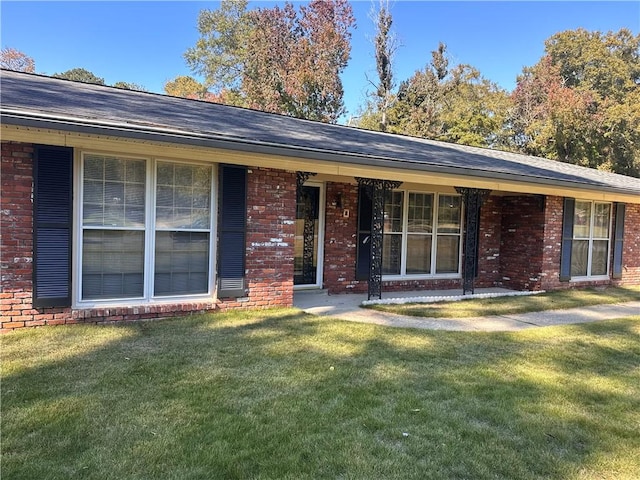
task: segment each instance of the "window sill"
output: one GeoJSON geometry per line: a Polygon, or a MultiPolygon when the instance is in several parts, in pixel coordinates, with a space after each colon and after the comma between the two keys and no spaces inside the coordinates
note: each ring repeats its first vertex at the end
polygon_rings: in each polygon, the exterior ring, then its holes
{"type": "Polygon", "coordinates": [[[396,275],[382,275],[382,282],[398,281],[421,280],[438,280],[457,279],[461,279],[462,277],[460,273],[455,273],[453,274],[440,274],[432,275],[418,274],[396,275]]]}
{"type": "Polygon", "coordinates": [[[140,298],[132,299],[110,299],[101,301],[83,302],[74,302],[71,309],[78,310],[105,309],[118,308],[136,308],[153,307],[167,305],[174,305],[194,303],[213,303],[215,299],[213,294],[200,294],[196,295],[167,297],[160,297],[148,300],[140,298]]]}
{"type": "Polygon", "coordinates": [[[599,275],[597,276],[590,276],[576,277],[572,277],[570,280],[571,283],[586,282],[606,281],[610,280],[610,279],[609,275],[599,275]]]}

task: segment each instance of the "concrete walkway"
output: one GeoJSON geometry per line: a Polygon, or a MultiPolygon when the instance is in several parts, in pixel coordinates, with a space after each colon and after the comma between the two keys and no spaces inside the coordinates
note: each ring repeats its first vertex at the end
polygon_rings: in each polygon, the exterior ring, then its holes
{"type": "MultiPolygon", "coordinates": [[[[323,316],[327,316],[349,321],[396,327],[459,331],[516,331],[536,327],[592,322],[636,315],[640,315],[640,302],[633,302],[611,305],[603,305],[561,310],[551,310],[519,314],[481,317],[459,318],[425,318],[399,315],[362,308],[359,306],[367,296],[362,294],[352,294],[330,295],[323,291],[296,291],[294,297],[294,305],[308,313],[323,316]]],[[[387,293],[385,297],[401,298],[423,296],[456,296],[462,293],[458,290],[451,291],[401,292],[387,293]]],[[[476,293],[509,293],[504,289],[476,289],[476,293]]]]}

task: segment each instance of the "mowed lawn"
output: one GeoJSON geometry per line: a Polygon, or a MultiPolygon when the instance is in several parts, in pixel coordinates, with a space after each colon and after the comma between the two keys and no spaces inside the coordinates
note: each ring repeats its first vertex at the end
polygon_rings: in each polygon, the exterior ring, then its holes
{"type": "Polygon", "coordinates": [[[545,292],[529,296],[505,296],[492,298],[466,299],[462,301],[427,303],[411,303],[395,305],[379,304],[370,305],[367,308],[403,315],[422,317],[445,318],[464,318],[480,316],[505,315],[551,310],[558,310],[606,304],[611,304],[640,301],[640,286],[629,286],[625,287],[587,288],[545,292]]]}
{"type": "Polygon", "coordinates": [[[115,326],[67,326],[20,331],[2,336],[2,478],[11,479],[614,479],[640,479],[640,317],[511,333],[468,333],[394,329],[315,317],[291,310],[220,314],[115,326]]]}

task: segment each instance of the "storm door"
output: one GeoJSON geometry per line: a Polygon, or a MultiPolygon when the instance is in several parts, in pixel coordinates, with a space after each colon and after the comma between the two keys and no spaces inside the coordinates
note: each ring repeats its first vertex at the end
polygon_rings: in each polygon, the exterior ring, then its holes
{"type": "Polygon", "coordinates": [[[323,198],[322,185],[308,184],[300,187],[300,191],[297,196],[295,248],[294,259],[294,285],[300,287],[322,287],[322,241],[323,225],[321,213],[323,198]]]}

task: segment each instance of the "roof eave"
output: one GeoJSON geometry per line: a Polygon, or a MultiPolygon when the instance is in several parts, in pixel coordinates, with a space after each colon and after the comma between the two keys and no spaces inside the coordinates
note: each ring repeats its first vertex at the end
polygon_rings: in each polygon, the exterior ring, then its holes
{"type": "Polygon", "coordinates": [[[383,168],[402,168],[419,172],[430,172],[462,177],[470,176],[485,179],[518,182],[565,188],[576,188],[598,192],[606,191],[626,195],[640,195],[637,190],[609,186],[603,187],[586,183],[574,182],[541,177],[536,177],[462,167],[443,166],[347,152],[341,152],[290,145],[286,145],[242,138],[233,138],[201,133],[163,128],[120,123],[108,123],[81,118],[40,115],[32,112],[14,111],[3,108],[0,112],[1,123],[23,127],[57,130],[68,132],[95,135],[115,136],[133,140],[164,142],[186,146],[204,147],[233,150],[241,152],[302,158],[313,160],[341,163],[349,163],[359,166],[373,166],[383,168]]]}

